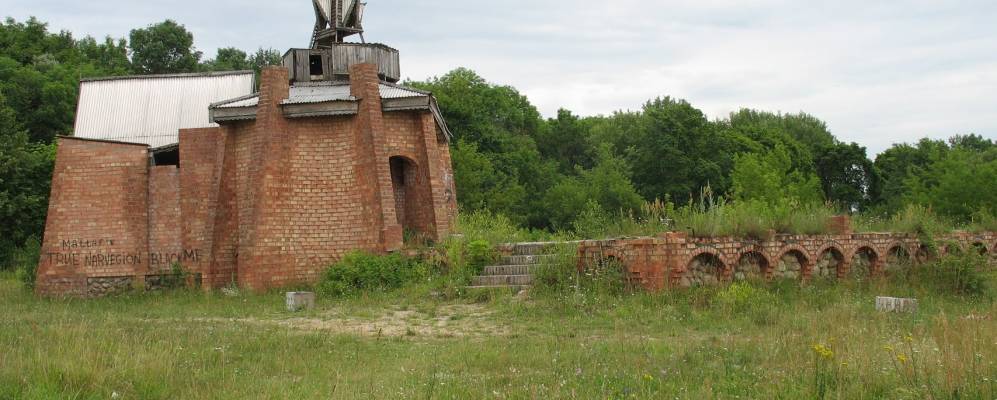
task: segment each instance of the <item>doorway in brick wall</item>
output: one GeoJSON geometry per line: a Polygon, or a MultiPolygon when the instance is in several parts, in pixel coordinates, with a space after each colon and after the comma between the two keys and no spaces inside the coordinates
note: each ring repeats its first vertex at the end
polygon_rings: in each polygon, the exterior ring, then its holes
{"type": "Polygon", "coordinates": [[[402,156],[394,156],[389,159],[397,223],[401,225],[407,236],[418,233],[417,225],[419,201],[417,197],[419,190],[418,167],[416,163],[410,159],[402,156]]]}

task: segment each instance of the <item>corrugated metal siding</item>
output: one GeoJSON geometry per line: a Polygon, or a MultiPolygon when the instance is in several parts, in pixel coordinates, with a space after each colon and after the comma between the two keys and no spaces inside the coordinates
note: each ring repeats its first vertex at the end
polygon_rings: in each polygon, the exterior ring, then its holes
{"type": "Polygon", "coordinates": [[[332,101],[351,100],[356,100],[350,93],[350,85],[300,85],[298,86],[292,86],[289,91],[289,98],[281,102],[284,104],[294,104],[317,103],[332,101]]]}
{"type": "Polygon", "coordinates": [[[101,139],[146,144],[155,147],[178,143],[178,129],[211,127],[217,125],[210,123],[208,108],[213,103],[250,94],[254,85],[254,75],[250,72],[242,74],[171,76],[87,81],[81,82],[80,96],[75,125],[74,137],[101,139]]]}
{"type": "Polygon", "coordinates": [[[381,84],[379,90],[381,98],[389,99],[415,97],[425,97],[427,94],[403,87],[381,84]]]}

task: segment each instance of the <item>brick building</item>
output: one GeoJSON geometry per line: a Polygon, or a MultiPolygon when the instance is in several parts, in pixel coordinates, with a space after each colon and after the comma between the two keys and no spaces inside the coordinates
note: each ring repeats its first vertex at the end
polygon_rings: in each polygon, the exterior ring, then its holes
{"type": "Polygon", "coordinates": [[[390,252],[402,248],[404,237],[442,238],[448,235],[456,210],[449,146],[450,133],[431,94],[399,85],[398,51],[383,45],[342,42],[343,38],[359,31],[362,3],[314,0],[318,22],[310,49],[291,49],[285,56],[283,66],[263,69],[258,92],[250,93],[252,74],[177,75],[83,82],[75,137],[59,137],[49,210],[36,289],[44,295],[94,296],[127,287],[157,285],[178,262],[210,288],[233,284],[257,290],[315,281],[321,272],[348,251],[390,252]],[[248,77],[251,83],[225,82],[248,77]]]}

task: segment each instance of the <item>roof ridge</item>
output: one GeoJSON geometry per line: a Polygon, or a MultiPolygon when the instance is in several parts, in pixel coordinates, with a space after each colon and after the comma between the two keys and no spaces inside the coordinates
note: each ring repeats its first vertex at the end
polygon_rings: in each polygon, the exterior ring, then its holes
{"type": "Polygon", "coordinates": [[[237,75],[256,74],[251,70],[240,70],[236,71],[217,71],[193,73],[160,74],[144,75],[131,75],[117,76],[99,77],[81,78],[80,82],[110,81],[117,80],[161,79],[164,78],[195,78],[237,75]]]}

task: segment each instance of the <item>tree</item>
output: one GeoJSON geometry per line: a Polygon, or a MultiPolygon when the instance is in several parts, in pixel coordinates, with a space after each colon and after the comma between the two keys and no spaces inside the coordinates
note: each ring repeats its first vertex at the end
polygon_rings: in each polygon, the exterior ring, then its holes
{"type": "Polygon", "coordinates": [[[909,191],[908,183],[914,178],[923,176],[932,164],[944,158],[950,149],[944,141],[925,139],[920,140],[916,145],[905,144],[897,144],[878,155],[874,164],[880,178],[881,186],[877,208],[881,214],[890,214],[902,210],[909,199],[908,195],[909,191]]]}
{"type": "Polygon", "coordinates": [[[15,249],[22,246],[30,237],[40,237],[44,229],[54,156],[54,145],[48,145],[31,143],[27,134],[15,119],[13,110],[7,106],[4,98],[0,94],[0,220],[5,221],[0,226],[0,269],[9,266],[15,249]]]}
{"type": "Polygon", "coordinates": [[[215,58],[204,63],[204,68],[211,71],[226,71],[247,70],[252,69],[252,65],[247,57],[247,53],[238,49],[231,47],[219,48],[215,58]]]}
{"type": "Polygon", "coordinates": [[[168,19],[158,24],[151,25],[146,28],[132,30],[130,35],[133,69],[137,74],[158,74],[196,72],[202,53],[193,48],[193,35],[182,25],[168,19]]]}
{"type": "Polygon", "coordinates": [[[577,177],[570,176],[564,178],[544,195],[544,206],[550,213],[551,222],[554,227],[563,228],[571,227],[578,217],[593,204],[599,207],[603,214],[638,210],[643,202],[629,178],[629,168],[623,159],[612,154],[608,145],[603,145],[597,151],[596,165],[588,171],[579,167],[577,177]]]}
{"type": "Polygon", "coordinates": [[[622,149],[633,172],[633,183],[645,199],[670,198],[680,203],[687,201],[704,186],[710,185],[724,191],[729,187],[729,172],[733,165],[733,143],[730,138],[722,134],[715,124],[710,123],[702,112],[685,101],[667,97],[656,99],[645,104],[641,112],[633,116],[619,112],[612,120],[625,122],[618,125],[617,149],[622,149]]]}
{"type": "Polygon", "coordinates": [[[739,144],[738,152],[768,152],[780,146],[789,153],[793,170],[805,173],[814,172],[814,154],[821,148],[834,145],[836,141],[827,130],[823,122],[807,114],[791,115],[778,114],[747,109],[743,109],[730,115],[728,120],[721,123],[729,136],[739,144]],[[799,138],[803,138],[807,143],[802,142],[799,138]]]}
{"type": "Polygon", "coordinates": [[[472,71],[461,68],[424,82],[407,82],[408,85],[433,92],[455,137],[454,144],[464,144],[452,149],[454,166],[456,178],[459,203],[467,210],[483,209],[510,217],[516,222],[536,227],[549,226],[548,211],[541,207],[542,196],[559,178],[556,162],[543,159],[534,139],[543,122],[538,111],[525,97],[511,87],[491,84],[472,71]],[[487,183],[487,187],[508,188],[508,194],[491,191],[469,194],[478,190],[473,182],[487,183]],[[496,179],[480,176],[482,170],[476,168],[490,168],[496,179]],[[475,166],[461,165],[473,161],[475,166]],[[473,145],[474,152],[469,152],[469,145],[473,145]]]}
{"type": "Polygon", "coordinates": [[[963,222],[970,221],[974,213],[985,210],[992,211],[997,209],[997,148],[992,147],[985,151],[975,151],[971,148],[958,147],[947,152],[944,157],[934,162],[921,174],[911,176],[906,183],[909,191],[905,198],[907,202],[927,205],[937,212],[963,222]]]}
{"type": "Polygon", "coordinates": [[[550,119],[542,126],[537,135],[537,143],[542,155],[546,158],[557,162],[561,172],[567,174],[573,173],[577,165],[585,168],[591,168],[593,164],[593,150],[590,146],[588,138],[592,123],[587,119],[582,119],[565,109],[560,109],[556,118],[550,119]]]}
{"type": "Polygon", "coordinates": [[[872,161],[866,156],[866,149],[855,143],[847,144],[839,143],[825,147],[817,152],[815,162],[818,176],[820,177],[822,190],[826,199],[838,204],[847,210],[854,211],[865,210],[879,197],[880,179],[872,161]]]}
{"type": "Polygon", "coordinates": [[[759,201],[772,205],[783,204],[790,202],[798,204],[810,204],[821,201],[819,181],[815,174],[798,171],[794,171],[789,152],[781,145],[775,147],[772,151],[765,153],[746,153],[738,155],[735,159],[735,166],[732,174],[733,192],[736,200],[759,201]]]}
{"type": "Polygon", "coordinates": [[[77,43],[77,47],[85,58],[96,65],[101,67],[104,72],[110,75],[127,75],[132,69],[131,63],[128,57],[128,48],[126,39],[119,39],[116,41],[110,37],[106,37],[103,43],[99,43],[93,38],[88,36],[77,43]]]}
{"type": "Polygon", "coordinates": [[[0,92],[7,98],[7,106],[13,110],[19,123],[33,142],[50,143],[56,135],[71,133],[78,92],[78,82],[81,77],[116,75],[126,73],[128,64],[123,40],[115,41],[107,39],[102,44],[88,37],[76,42],[69,32],[49,33],[45,24],[32,17],[22,24],[10,18],[0,25],[0,92]]]}

